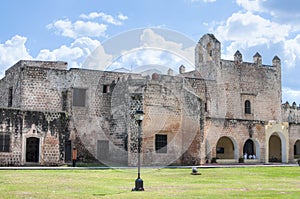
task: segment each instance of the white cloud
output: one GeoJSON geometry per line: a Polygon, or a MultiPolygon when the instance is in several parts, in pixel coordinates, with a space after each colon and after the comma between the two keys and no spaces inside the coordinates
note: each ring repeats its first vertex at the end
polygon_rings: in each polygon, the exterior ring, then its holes
{"type": "Polygon", "coordinates": [[[140,38],[142,48],[143,47],[149,47],[161,49],[168,52],[173,53],[182,58],[185,59],[191,63],[189,64],[194,64],[194,60],[195,56],[194,50],[195,46],[190,46],[186,48],[183,47],[183,43],[171,41],[166,40],[164,37],[156,33],[151,29],[145,29],[142,34],[140,38]]]}
{"type": "Polygon", "coordinates": [[[287,101],[289,101],[290,104],[294,102],[300,102],[300,90],[294,90],[290,88],[283,87],[282,90],[283,99],[283,103],[287,101]]]}
{"type": "MultiPolygon", "coordinates": [[[[40,50],[39,54],[34,58],[30,55],[28,50],[25,45],[27,38],[17,35],[2,44],[0,42],[0,68],[3,73],[5,69],[10,67],[21,59],[55,60],[60,60],[67,61],[70,67],[81,67],[83,62],[96,48],[100,46],[100,41],[91,39],[94,37],[106,37],[107,24],[122,25],[123,22],[129,18],[120,12],[116,17],[103,13],[98,13],[94,12],[87,15],[82,15],[80,16],[82,20],[73,21],[66,19],[57,20],[46,26],[49,30],[54,30],[56,34],[75,39],[71,44],[63,45],[56,49],[51,50],[49,49],[44,49],[40,50]],[[93,21],[89,21],[100,17],[103,23],[93,21]]],[[[113,56],[105,54],[104,60],[111,58],[113,56]]]]}
{"type": "Polygon", "coordinates": [[[89,56],[88,55],[82,64],[84,69],[85,68],[99,70],[105,70],[106,67],[112,64],[113,56],[114,55],[108,54],[105,50],[105,49],[101,43],[89,56]]]}
{"type": "Polygon", "coordinates": [[[214,31],[217,37],[222,41],[231,41],[232,43],[226,48],[226,52],[224,56],[227,58],[232,56],[237,49],[246,49],[250,47],[261,45],[269,45],[284,41],[288,37],[289,33],[292,28],[290,25],[282,25],[261,17],[250,12],[243,13],[239,12],[231,15],[226,21],[226,22],[216,27],[214,31]]]}
{"type": "Polygon", "coordinates": [[[76,39],[76,38],[83,37],[98,37],[105,36],[105,32],[107,28],[107,25],[88,21],[89,22],[80,21],[80,20],[73,23],[68,19],[64,19],[66,20],[58,20],[48,25],[47,26],[48,29],[54,29],[56,34],[76,39]]]}
{"type": "Polygon", "coordinates": [[[253,12],[257,11],[259,12],[263,12],[264,10],[264,9],[261,5],[262,2],[266,0],[236,0],[236,3],[240,6],[242,6],[245,10],[253,12]]]}
{"type": "MultiPolygon", "coordinates": [[[[6,43],[1,44],[0,42],[0,70],[3,71],[10,67],[14,64],[21,59],[32,59],[32,58],[26,48],[25,44],[27,40],[27,38],[22,36],[16,35],[15,36],[5,42],[6,43]]],[[[0,76],[2,75],[4,74],[0,74],[0,76]]]]}
{"type": "Polygon", "coordinates": [[[119,19],[123,21],[128,19],[128,17],[124,15],[123,15],[121,12],[118,16],[119,19]]]}
{"type": "Polygon", "coordinates": [[[299,5],[300,7],[300,1],[288,0],[283,1],[281,0],[236,0],[236,2],[239,6],[243,7],[246,11],[262,13],[266,13],[268,14],[278,21],[279,21],[286,24],[288,23],[293,24],[293,28],[299,30],[300,28],[299,24],[300,14],[299,5]]]}
{"type": "Polygon", "coordinates": [[[295,67],[295,65],[296,61],[300,61],[300,34],[298,34],[295,38],[287,40],[284,43],[284,49],[285,59],[284,61],[286,66],[291,68],[295,67]]]}
{"type": "Polygon", "coordinates": [[[124,20],[128,19],[128,17],[122,14],[120,14],[116,17],[119,19],[114,18],[112,15],[106,14],[102,12],[96,13],[98,12],[91,12],[91,13],[87,15],[86,14],[82,14],[81,13],[80,18],[85,19],[92,19],[101,18],[104,22],[115,25],[122,25],[122,22],[118,20],[120,20],[124,21],[124,20]]]}
{"type": "Polygon", "coordinates": [[[84,20],[78,20],[74,22],[73,22],[68,19],[63,19],[57,20],[52,23],[48,24],[46,27],[50,30],[54,30],[56,34],[75,39],[81,37],[106,37],[106,34],[105,34],[109,24],[117,25],[118,26],[123,24],[123,21],[128,19],[128,17],[122,14],[120,14],[116,17],[111,16],[113,15],[106,14],[102,12],[96,13],[98,12],[92,12],[88,14],[81,14],[79,17],[84,20]],[[104,22],[100,23],[92,20],[99,18],[100,18],[104,22]]]}
{"type": "Polygon", "coordinates": [[[109,69],[123,68],[127,68],[129,70],[133,69],[134,71],[136,67],[138,67],[147,65],[151,65],[155,64],[159,65],[164,63],[164,60],[160,59],[162,52],[158,50],[153,50],[147,49],[149,50],[144,49],[143,51],[141,48],[141,50],[125,52],[123,52],[122,56],[118,59],[111,65],[109,69]]]}
{"type": "Polygon", "coordinates": [[[92,52],[96,47],[100,45],[100,42],[96,40],[93,40],[89,38],[85,37],[76,39],[70,46],[68,46],[64,45],[59,48],[52,51],[45,49],[41,50],[37,57],[37,59],[44,60],[54,60],[54,61],[58,60],[67,61],[69,65],[69,67],[81,67],[82,63],[82,60],[92,52]]]}
{"type": "Polygon", "coordinates": [[[71,45],[71,47],[78,47],[82,49],[83,51],[84,49],[85,54],[89,54],[94,50],[100,45],[100,42],[97,40],[92,40],[91,38],[87,37],[81,37],[83,38],[79,38],[74,41],[71,45]]]}
{"type": "MultiPolygon", "coordinates": [[[[143,72],[147,70],[151,70],[156,71],[160,73],[166,74],[169,68],[173,69],[174,73],[174,74],[178,74],[179,66],[183,64],[183,65],[188,66],[189,63],[185,62],[182,58],[175,55],[159,49],[141,49],[137,51],[132,51],[127,54],[124,54],[109,67],[108,70],[121,69],[125,69],[128,71],[137,72],[135,73],[143,72]]],[[[194,68],[190,67],[189,66],[188,70],[192,70],[194,68]]]]}
{"type": "Polygon", "coordinates": [[[37,57],[37,59],[46,60],[68,60],[71,58],[72,60],[76,59],[75,60],[83,56],[84,54],[82,50],[78,47],[68,47],[64,45],[59,48],[52,51],[45,49],[41,50],[37,57]]]}
{"type": "MultiPolygon", "coordinates": [[[[144,29],[142,32],[138,30],[116,36],[118,38],[112,38],[112,42],[108,42],[110,46],[106,46],[107,42],[97,48],[87,59],[84,64],[84,67],[88,68],[104,70],[125,69],[128,71],[138,68],[146,66],[162,66],[170,68],[174,68],[175,71],[178,71],[178,67],[183,64],[187,67],[187,71],[193,69],[194,59],[194,49],[195,45],[186,45],[185,48],[183,43],[169,40],[163,35],[163,31],[160,29],[160,34],[152,29],[144,29]],[[119,45],[113,42],[118,41],[124,38],[125,34],[128,45],[119,45]],[[106,47],[111,53],[112,54],[107,54],[106,47]]],[[[173,34],[172,38],[174,38],[176,34],[168,32],[164,32],[168,35],[173,34]]]]}

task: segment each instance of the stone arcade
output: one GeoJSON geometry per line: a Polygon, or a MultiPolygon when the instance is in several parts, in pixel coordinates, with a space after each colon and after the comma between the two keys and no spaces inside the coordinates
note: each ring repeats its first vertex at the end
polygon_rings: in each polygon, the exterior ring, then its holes
{"type": "Polygon", "coordinates": [[[238,51],[234,54],[233,61],[221,59],[221,43],[211,34],[206,34],[200,40],[195,49],[195,71],[185,72],[185,66],[180,67],[179,75],[173,75],[171,69],[168,75],[154,73],[148,77],[141,74],[78,69],[72,68],[68,70],[66,62],[38,61],[20,61],[6,71],[5,76],[0,82],[0,165],[61,165],[71,160],[71,150],[74,145],[78,149],[79,161],[88,162],[101,162],[108,165],[136,165],[137,159],[136,147],[137,139],[137,126],[132,116],[136,109],[142,109],[145,113],[142,129],[143,134],[142,147],[142,165],[163,165],[174,164],[195,165],[202,164],[215,160],[220,163],[236,163],[240,157],[246,156],[248,162],[293,162],[300,157],[300,108],[294,103],[281,104],[281,60],[276,56],[272,59],[272,65],[263,65],[261,56],[257,52],[253,58],[253,63],[243,62],[242,54],[238,51]]]}

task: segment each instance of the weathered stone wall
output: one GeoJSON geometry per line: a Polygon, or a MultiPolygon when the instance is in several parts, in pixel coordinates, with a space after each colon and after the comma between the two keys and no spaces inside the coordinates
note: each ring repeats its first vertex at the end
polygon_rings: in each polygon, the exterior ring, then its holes
{"type": "Polygon", "coordinates": [[[299,158],[300,156],[299,152],[300,148],[299,149],[299,144],[296,144],[296,142],[299,143],[300,141],[300,108],[296,105],[295,101],[291,106],[287,101],[286,103],[282,104],[281,108],[282,112],[282,121],[284,122],[288,122],[289,124],[289,130],[288,128],[289,134],[289,153],[288,158],[289,156],[289,162],[295,162],[295,159],[299,158]],[[296,147],[294,146],[297,145],[296,147]],[[296,149],[297,151],[294,150],[296,149]]]}
{"type": "Polygon", "coordinates": [[[69,79],[73,80],[69,90],[70,94],[68,101],[69,105],[69,111],[72,116],[72,125],[75,129],[82,143],[93,156],[103,163],[110,164],[127,165],[127,136],[127,114],[126,110],[127,98],[127,84],[126,80],[129,74],[106,72],[100,71],[72,69],[68,75],[69,79]],[[79,88],[86,89],[86,102],[84,107],[72,106],[72,88],[79,88]],[[100,145],[103,140],[109,142],[107,150],[108,154],[103,156],[100,145]],[[105,85],[106,91],[103,90],[105,85]]]}
{"type": "Polygon", "coordinates": [[[0,80],[0,107],[8,107],[9,105],[8,100],[9,102],[9,90],[12,89],[12,102],[11,107],[21,108],[22,98],[21,99],[22,94],[22,75],[21,62],[18,62],[13,66],[6,71],[5,73],[5,77],[2,77],[4,78],[0,80]]]}
{"type": "Polygon", "coordinates": [[[18,109],[14,109],[0,108],[0,133],[10,135],[10,146],[9,151],[0,153],[1,165],[13,165],[17,166],[26,164],[26,139],[33,137],[38,138],[40,143],[39,148],[40,152],[39,159],[37,163],[43,165],[58,165],[64,163],[65,153],[65,140],[69,140],[68,119],[65,113],[38,112],[36,111],[25,111],[18,109]]]}
{"type": "Polygon", "coordinates": [[[66,87],[66,82],[67,82],[65,77],[67,64],[66,62],[54,62],[32,61],[26,61],[22,60],[17,63],[12,67],[6,71],[5,77],[1,80],[0,85],[1,91],[1,96],[0,105],[3,107],[9,107],[9,98],[12,98],[12,102],[11,107],[33,110],[54,111],[62,111],[62,92],[66,87]],[[10,96],[9,91],[12,88],[12,95],[10,96]]]}
{"type": "Polygon", "coordinates": [[[220,69],[221,49],[221,43],[216,39],[214,35],[210,34],[205,34],[199,41],[196,46],[195,49],[195,66],[196,70],[200,73],[203,78],[207,80],[215,80],[219,78],[220,72],[219,67],[220,69]]]}
{"type": "MultiPolygon", "coordinates": [[[[296,142],[300,142],[300,124],[298,123],[290,123],[289,126],[289,157],[289,162],[294,162],[295,157],[295,151],[294,145],[295,147],[296,142]]],[[[299,157],[300,154],[296,154],[299,157]]],[[[297,146],[299,147],[299,144],[297,146]]],[[[297,150],[299,151],[299,148],[297,150]]]]}
{"type": "Polygon", "coordinates": [[[146,86],[144,93],[144,104],[145,118],[143,122],[143,164],[148,165],[167,165],[178,159],[182,150],[181,148],[182,144],[181,120],[182,110],[181,98],[178,91],[174,89],[170,82],[166,81],[167,82],[162,81],[162,76],[160,80],[154,80],[149,82],[146,86]],[[155,134],[160,134],[167,135],[167,140],[168,144],[167,149],[167,153],[157,153],[155,149],[155,134]]]}
{"type": "Polygon", "coordinates": [[[1,153],[1,157],[8,165],[10,160],[22,164],[24,160],[24,148],[20,148],[27,136],[35,136],[43,142],[41,164],[52,164],[62,161],[64,156],[64,140],[71,141],[78,149],[78,153],[81,161],[93,161],[97,160],[108,165],[136,165],[137,161],[136,141],[137,135],[137,126],[133,118],[133,113],[138,107],[134,96],[141,96],[140,107],[146,114],[143,122],[142,165],[164,165],[174,162],[180,164],[198,164],[216,156],[216,147],[219,140],[225,136],[228,140],[221,140],[225,143],[230,139],[234,146],[232,150],[235,159],[241,156],[245,142],[249,139],[255,143],[259,161],[265,161],[266,152],[268,148],[265,128],[268,121],[274,120],[279,129],[281,121],[289,122],[289,159],[291,156],[293,144],[299,137],[299,127],[300,117],[299,106],[286,104],[281,106],[281,63],[279,58],[275,55],[271,66],[262,64],[262,58],[257,52],[253,58],[253,63],[243,62],[242,55],[238,50],[234,55],[234,61],[221,60],[221,43],[211,34],[205,34],[196,46],[195,71],[184,73],[184,66],[180,66],[182,72],[177,76],[152,74],[152,78],[139,74],[77,69],[67,70],[66,62],[20,61],[6,71],[6,75],[0,82],[0,107],[12,107],[3,111],[8,113],[15,108],[20,108],[16,121],[30,122],[25,126],[12,128],[8,123],[2,122],[2,131],[16,133],[12,138],[11,153],[1,153]],[[155,148],[155,134],[166,134],[168,139],[167,153],[156,153],[155,148]],[[66,116],[62,116],[62,110],[68,114],[68,128],[63,131],[48,125],[49,121],[65,120],[66,116]],[[250,113],[245,113],[245,103],[247,99],[251,105],[250,113]],[[79,105],[75,103],[75,92],[80,90],[79,105]]]}
{"type": "Polygon", "coordinates": [[[280,80],[278,77],[278,69],[274,66],[258,66],[254,64],[248,63],[237,64],[231,61],[226,61],[222,60],[222,77],[221,81],[223,81],[224,87],[226,94],[226,102],[223,107],[227,107],[226,118],[235,118],[261,120],[265,121],[272,120],[281,120],[281,112],[280,108],[281,100],[281,87],[280,80]],[[251,104],[251,114],[245,114],[245,100],[249,100],[251,104]]]}
{"type": "Polygon", "coordinates": [[[261,56],[257,53],[254,57],[254,63],[243,62],[241,53],[235,54],[235,61],[224,60],[220,59],[220,43],[212,34],[205,34],[200,40],[196,47],[196,69],[205,80],[213,80],[216,82],[206,81],[208,94],[207,99],[208,108],[212,117],[241,118],[239,119],[261,120],[265,121],[272,120],[281,120],[281,111],[280,107],[281,103],[281,65],[280,60],[276,55],[272,61],[272,66],[263,65],[261,56]],[[244,108],[246,99],[251,102],[251,114],[245,114],[244,108]],[[215,89],[217,92],[214,94],[215,89]]]}
{"type": "Polygon", "coordinates": [[[285,122],[293,123],[298,124],[300,123],[300,107],[296,105],[295,101],[291,106],[287,101],[286,103],[282,104],[281,108],[282,116],[282,121],[285,122]]]}
{"type": "Polygon", "coordinates": [[[159,75],[157,77],[149,81],[145,86],[144,93],[143,92],[145,118],[143,122],[143,153],[142,164],[147,165],[168,165],[172,163],[183,164],[194,164],[200,162],[200,151],[201,137],[203,140],[203,132],[200,132],[200,119],[203,119],[203,114],[201,118],[203,104],[199,97],[195,95],[193,89],[189,83],[184,81],[183,77],[174,77],[159,75]],[[167,135],[167,148],[165,153],[160,153],[155,150],[155,134],[167,135]]]}
{"type": "Polygon", "coordinates": [[[243,155],[243,149],[245,142],[249,139],[253,141],[256,146],[258,150],[256,156],[260,162],[264,162],[265,152],[265,147],[264,122],[252,120],[253,121],[244,120],[226,119],[208,118],[206,122],[206,129],[207,133],[206,142],[206,157],[209,161],[212,158],[217,157],[216,151],[216,147],[218,142],[222,137],[226,137],[230,139],[233,145],[233,158],[237,159],[243,155]]]}
{"type": "Polygon", "coordinates": [[[27,67],[23,69],[22,93],[22,103],[21,108],[31,110],[57,111],[62,111],[62,92],[61,85],[63,85],[62,81],[64,81],[66,71],[62,71],[58,70],[53,71],[52,69],[36,67],[27,67]],[[56,82],[57,78],[60,80],[56,82]]]}
{"type": "Polygon", "coordinates": [[[61,111],[61,95],[58,90],[65,83],[61,82],[63,81],[55,82],[55,80],[65,80],[61,76],[67,68],[67,62],[33,61],[27,61],[21,60],[5,72],[5,77],[0,81],[1,95],[0,106],[4,107],[8,106],[9,93],[9,89],[12,88],[12,103],[11,107],[22,108],[33,110],[40,110],[61,111]]]}
{"type": "Polygon", "coordinates": [[[184,152],[181,160],[181,164],[196,165],[204,162],[205,156],[202,149],[204,144],[204,129],[205,119],[204,117],[205,105],[203,101],[200,97],[190,90],[184,89],[182,92],[183,103],[182,104],[183,109],[182,114],[182,121],[181,119],[182,124],[181,131],[183,132],[182,139],[182,152],[184,152]]]}

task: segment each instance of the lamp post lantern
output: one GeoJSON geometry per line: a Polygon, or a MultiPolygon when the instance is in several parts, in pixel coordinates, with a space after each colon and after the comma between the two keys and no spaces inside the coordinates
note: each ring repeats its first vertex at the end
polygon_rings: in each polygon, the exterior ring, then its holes
{"type": "Polygon", "coordinates": [[[140,177],[140,162],[141,144],[141,134],[142,128],[141,128],[143,117],[144,119],[144,112],[141,110],[137,110],[134,115],[135,121],[137,122],[138,126],[138,143],[137,147],[138,155],[138,176],[136,180],[135,181],[135,188],[132,189],[132,191],[144,191],[143,185],[143,181],[140,177]]]}

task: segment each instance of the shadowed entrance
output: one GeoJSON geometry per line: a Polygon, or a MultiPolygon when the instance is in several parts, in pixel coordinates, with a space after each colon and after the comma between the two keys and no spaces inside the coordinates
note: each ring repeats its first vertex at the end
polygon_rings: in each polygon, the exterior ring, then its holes
{"type": "Polygon", "coordinates": [[[282,146],[280,137],[274,134],[269,138],[269,162],[281,162],[282,160],[282,146]]]}
{"type": "Polygon", "coordinates": [[[248,139],[245,143],[243,149],[243,154],[247,154],[247,158],[250,159],[250,157],[252,158],[254,154],[256,157],[255,146],[254,142],[250,139],[248,139]]]}
{"type": "Polygon", "coordinates": [[[235,158],[234,151],[234,145],[232,141],[229,137],[222,137],[218,140],[216,148],[216,157],[219,159],[233,159],[235,158]]]}
{"type": "Polygon", "coordinates": [[[29,138],[27,138],[26,143],[26,162],[35,162],[35,163],[39,162],[39,138],[31,137],[29,138]]]}
{"type": "Polygon", "coordinates": [[[294,145],[294,159],[296,159],[300,158],[300,140],[297,140],[294,145]]]}

